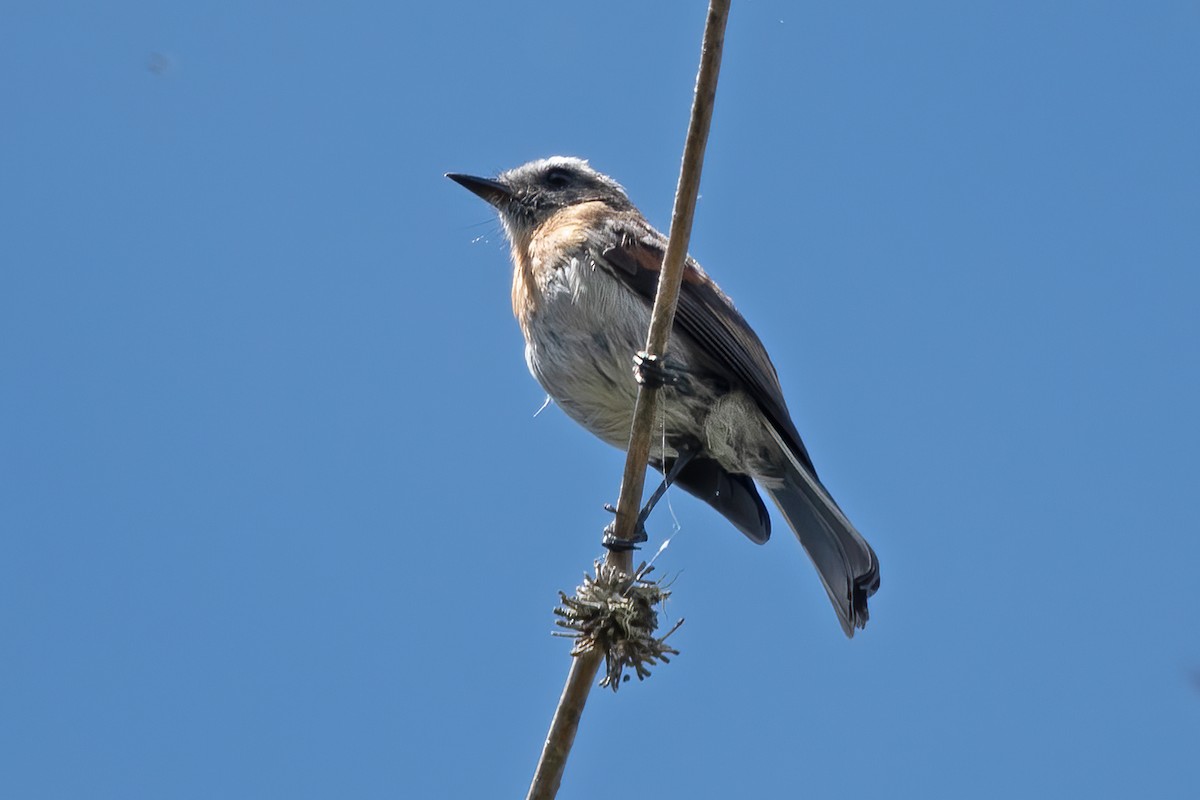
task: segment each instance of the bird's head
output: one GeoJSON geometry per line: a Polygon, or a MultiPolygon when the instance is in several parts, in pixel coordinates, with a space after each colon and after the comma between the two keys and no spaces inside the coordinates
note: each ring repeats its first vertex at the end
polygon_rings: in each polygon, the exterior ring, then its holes
{"type": "Polygon", "coordinates": [[[509,237],[514,240],[531,231],[561,209],[587,202],[600,201],[617,211],[633,208],[623,188],[614,180],[590,167],[585,160],[573,157],[556,156],[532,161],[504,172],[493,179],[454,173],[445,175],[474,193],[496,208],[509,237]]]}

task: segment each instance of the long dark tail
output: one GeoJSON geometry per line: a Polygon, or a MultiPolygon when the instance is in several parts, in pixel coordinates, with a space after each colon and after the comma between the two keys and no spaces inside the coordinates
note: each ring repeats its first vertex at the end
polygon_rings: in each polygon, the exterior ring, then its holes
{"type": "Polygon", "coordinates": [[[878,559],[868,543],[849,521],[820,482],[785,447],[789,467],[782,486],[767,490],[814,564],[847,636],[852,637],[856,628],[863,628],[869,617],[867,600],[878,588],[880,583],[878,559]]]}

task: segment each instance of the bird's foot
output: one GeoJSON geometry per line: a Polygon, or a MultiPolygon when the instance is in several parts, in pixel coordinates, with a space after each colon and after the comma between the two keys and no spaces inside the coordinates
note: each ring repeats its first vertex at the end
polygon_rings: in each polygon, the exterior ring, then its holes
{"type": "MultiPolygon", "coordinates": [[[[648,535],[644,527],[642,518],[640,516],[635,525],[633,537],[629,539],[624,539],[616,536],[616,523],[615,519],[605,527],[602,539],[602,546],[612,552],[627,552],[639,549],[638,544],[648,541],[648,535]]],[[[617,511],[616,507],[611,504],[606,503],[604,509],[615,515],[617,511]]]]}
{"type": "Polygon", "coordinates": [[[662,357],[643,351],[637,351],[633,357],[633,370],[635,381],[639,384],[650,388],[659,389],[666,385],[674,385],[680,383],[683,377],[683,370],[667,363],[662,357]]]}

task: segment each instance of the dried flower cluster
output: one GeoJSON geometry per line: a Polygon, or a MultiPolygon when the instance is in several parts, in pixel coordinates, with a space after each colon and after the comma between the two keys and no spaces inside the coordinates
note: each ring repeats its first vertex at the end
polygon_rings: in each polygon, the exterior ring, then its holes
{"type": "Polygon", "coordinates": [[[560,591],[561,606],[555,609],[556,624],[573,632],[556,634],[576,638],[571,655],[577,656],[598,648],[605,654],[606,674],[599,685],[615,690],[630,676],[622,674],[626,667],[633,667],[640,681],[650,674],[649,667],[660,661],[669,663],[668,655],[678,655],[678,651],[666,645],[665,641],[683,622],[682,617],[662,638],[654,637],[658,622],[655,606],[665,601],[671,593],[656,582],[645,579],[653,569],[644,563],[631,575],[598,560],[595,564],[596,577],[585,575],[573,598],[560,591]]]}

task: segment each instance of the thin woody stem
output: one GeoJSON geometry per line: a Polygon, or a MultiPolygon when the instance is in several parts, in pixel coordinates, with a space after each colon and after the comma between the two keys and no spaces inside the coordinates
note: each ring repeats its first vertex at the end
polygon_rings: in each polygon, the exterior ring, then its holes
{"type": "Polygon", "coordinates": [[[540,758],[527,796],[528,800],[552,800],[557,794],[562,778],[566,762],[573,744],[585,703],[604,655],[597,651],[589,651],[574,658],[540,758]]]}
{"type": "MultiPolygon", "coordinates": [[[[645,348],[651,355],[662,355],[666,349],[674,318],[699,188],[704,155],[712,117],[730,0],[710,0],[694,97],[668,239],[645,348]]],[[[594,651],[575,656],[528,793],[527,800],[551,800],[556,796],[586,701],[604,654],[594,651]]],[[[627,540],[632,538],[644,488],[645,473],[649,456],[657,389],[643,384],[638,392],[617,508],[614,536],[627,540]]],[[[608,551],[607,563],[628,573],[632,571],[632,553],[608,551]]]]}
{"type": "MultiPolygon", "coordinates": [[[[672,220],[645,347],[647,353],[660,356],[665,353],[673,323],[693,221],[705,151],[712,117],[730,0],[711,0],[704,35],[700,65],[672,216],[672,220]]],[[[643,493],[646,468],[649,456],[658,388],[642,384],[638,392],[617,509],[614,536],[627,540],[632,539],[643,493]]],[[[632,555],[630,551],[616,552],[610,550],[607,563],[621,567],[627,573],[632,567],[632,555]]]]}

